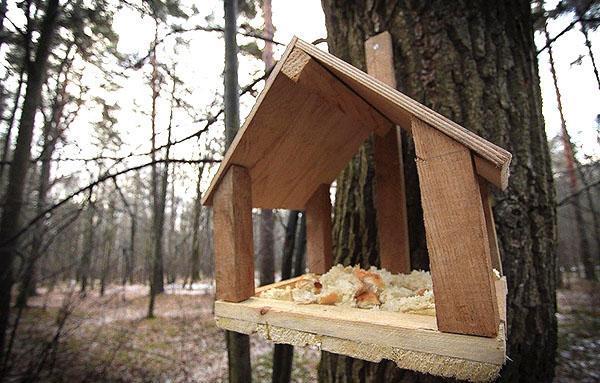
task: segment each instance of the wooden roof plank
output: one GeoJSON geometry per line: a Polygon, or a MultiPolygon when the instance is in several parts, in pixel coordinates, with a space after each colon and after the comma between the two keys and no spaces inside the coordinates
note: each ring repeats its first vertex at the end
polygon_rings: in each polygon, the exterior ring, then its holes
{"type": "MultiPolygon", "coordinates": [[[[249,168],[253,181],[253,207],[302,208],[313,187],[332,181],[352,155],[346,151],[358,149],[358,145],[372,132],[384,135],[391,125],[390,121],[410,131],[410,121],[413,115],[429,124],[473,151],[477,172],[489,182],[503,189],[507,186],[508,172],[511,156],[509,152],[491,143],[343,61],[305,42],[294,37],[268,79],[264,88],[226,154],[202,201],[203,205],[211,205],[213,192],[231,163],[249,168]],[[296,188],[302,181],[306,194],[294,192],[281,182],[276,183],[289,195],[273,195],[269,198],[262,192],[268,189],[255,184],[263,170],[253,168],[267,157],[275,144],[292,129],[302,129],[300,149],[305,149],[316,155],[325,155],[314,162],[301,162],[317,168],[299,173],[291,186],[296,188]],[[322,113],[332,113],[331,119],[302,112],[303,99],[319,96],[330,109],[322,113]],[[312,133],[326,133],[344,150],[339,153],[332,141],[326,143],[321,140],[318,145],[306,138],[312,133]],[[328,150],[334,147],[332,154],[320,150],[327,146],[328,150]],[[270,128],[270,133],[256,133],[270,128]]],[[[274,153],[286,157],[284,151],[274,153]]],[[[289,161],[281,166],[289,166],[289,161]]]]}
{"type": "Polygon", "coordinates": [[[221,180],[229,164],[231,158],[249,125],[269,91],[278,74],[287,58],[296,45],[298,38],[294,36],[288,45],[284,53],[273,69],[270,76],[267,78],[265,86],[259,95],[249,114],[246,118],[242,126],[236,135],[232,143],[226,153],[217,172],[214,176],[205,194],[202,199],[202,205],[212,205],[212,201],[213,193],[217,185],[221,180]]]}
{"type": "Polygon", "coordinates": [[[474,151],[477,156],[491,165],[486,168],[486,174],[482,174],[487,180],[502,189],[506,188],[508,181],[508,168],[510,164],[511,156],[509,152],[490,142],[421,104],[393,88],[338,58],[317,48],[311,44],[298,39],[296,45],[324,65],[336,76],[392,121],[403,128],[410,131],[410,118],[412,114],[474,151]]]}

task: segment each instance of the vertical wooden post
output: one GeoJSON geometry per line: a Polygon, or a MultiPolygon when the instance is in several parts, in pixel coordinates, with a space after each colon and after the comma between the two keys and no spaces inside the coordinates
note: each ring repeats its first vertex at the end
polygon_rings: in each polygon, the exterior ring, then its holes
{"type": "Polygon", "coordinates": [[[330,185],[326,184],[321,184],[307,202],[305,207],[306,221],[306,243],[307,265],[310,272],[320,274],[326,273],[333,265],[332,244],[331,202],[329,193],[330,185]]]}
{"type": "Polygon", "coordinates": [[[491,203],[491,196],[488,189],[487,181],[481,177],[478,177],[479,187],[482,201],[488,239],[489,243],[491,262],[492,267],[500,272],[501,276],[503,273],[501,259],[497,239],[497,237],[494,219],[491,203]]]}
{"type": "MultiPolygon", "coordinates": [[[[375,203],[377,218],[377,223],[380,263],[381,267],[395,273],[409,273],[411,269],[406,204],[404,175],[403,171],[402,142],[401,133],[399,127],[392,127],[385,136],[374,135],[375,189],[375,203]]],[[[368,73],[378,79],[395,88],[396,86],[391,35],[386,31],[368,39],[365,44],[365,54],[368,73]]]]}
{"type": "Polygon", "coordinates": [[[255,291],[254,278],[253,236],[250,176],[246,168],[231,164],[214,195],[213,204],[213,211],[216,283],[216,299],[233,302],[240,302],[254,295],[255,291]]]}
{"type": "Polygon", "coordinates": [[[499,323],[499,316],[495,289],[491,267],[488,238],[481,196],[471,154],[469,149],[418,119],[413,118],[412,130],[415,146],[423,212],[436,306],[437,323],[440,331],[493,337],[497,334],[499,323]]]}

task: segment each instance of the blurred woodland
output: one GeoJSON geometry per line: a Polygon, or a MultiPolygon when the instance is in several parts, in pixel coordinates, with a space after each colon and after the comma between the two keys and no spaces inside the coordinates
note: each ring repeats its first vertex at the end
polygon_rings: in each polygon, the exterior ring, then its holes
{"type": "MultiPolygon", "coordinates": [[[[249,0],[202,2],[171,0],[0,0],[0,212],[0,380],[15,382],[52,381],[319,381],[323,382],[432,381],[442,380],[400,370],[388,363],[373,364],[310,349],[300,349],[218,330],[213,322],[214,272],[211,211],[199,202],[224,154],[287,41],[278,41],[270,0],[249,0]],[[206,103],[188,79],[194,63],[214,54],[210,47],[200,53],[195,38],[208,35],[224,52],[222,77],[206,103]],[[138,22],[152,25],[152,36],[140,53],[124,53],[118,48],[124,32],[115,30],[115,18],[127,12],[134,40],[138,22]]],[[[563,83],[553,61],[561,54],[554,43],[575,34],[584,41],[569,70],[582,71],[582,61],[592,68],[586,75],[600,93],[598,35],[600,0],[564,0],[547,4],[538,1],[478,2],[419,2],[371,1],[371,6],[340,0],[321,0],[328,34],[314,43],[364,70],[363,42],[378,31],[389,30],[395,42],[398,89],[513,153],[508,195],[497,194],[494,209],[504,268],[509,282],[509,360],[500,381],[599,382],[600,378],[600,309],[598,293],[600,270],[600,114],[586,126],[568,126],[562,105],[579,101],[562,96],[563,83]],[[544,129],[537,60],[544,59],[550,72],[562,130],[551,136],[544,129]],[[593,140],[592,152],[577,145],[583,141],[593,140]],[[559,24],[558,34],[548,27],[559,24]]],[[[343,264],[378,265],[373,205],[371,151],[368,142],[337,180],[334,201],[334,244],[336,261],[343,264]]],[[[253,212],[257,278],[259,286],[303,273],[306,230],[301,211],[257,210],[253,212]]],[[[409,223],[420,229],[411,240],[411,259],[420,268],[429,269],[417,187],[408,197],[409,223]]],[[[418,185],[413,157],[404,161],[408,185],[418,185]]],[[[415,155],[408,137],[404,156],[415,155]]]]}

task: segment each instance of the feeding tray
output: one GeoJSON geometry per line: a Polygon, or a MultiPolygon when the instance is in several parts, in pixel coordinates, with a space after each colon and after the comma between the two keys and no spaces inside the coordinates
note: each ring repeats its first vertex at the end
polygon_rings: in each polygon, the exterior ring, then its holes
{"type": "Polygon", "coordinates": [[[270,341],[298,346],[315,346],[322,350],[375,362],[387,359],[396,363],[399,367],[432,374],[472,381],[489,381],[496,377],[505,360],[505,337],[504,322],[506,286],[505,278],[497,280],[495,285],[499,310],[502,316],[497,336],[493,338],[446,333],[438,331],[435,316],[337,306],[313,304],[304,305],[288,301],[258,297],[261,292],[271,288],[279,288],[294,284],[305,276],[295,278],[258,288],[255,296],[239,303],[232,303],[219,300],[215,302],[215,316],[218,327],[246,334],[256,333],[270,341]]]}
{"type": "Polygon", "coordinates": [[[390,358],[401,367],[434,374],[478,381],[492,379],[505,361],[504,321],[506,285],[496,281],[492,268],[502,271],[488,187],[490,183],[502,191],[507,185],[511,154],[396,90],[390,35],[384,32],[366,42],[366,64],[371,76],[302,40],[294,38],[269,77],[251,112],[229,148],[203,199],[203,205],[213,206],[213,227],[216,279],[216,316],[219,327],[244,333],[259,332],[273,341],[298,345],[313,344],[330,351],[374,361],[390,358]],[[315,305],[300,305],[255,296],[252,208],[303,210],[306,217],[308,272],[324,275],[333,264],[330,185],[368,138],[372,137],[375,174],[374,196],[380,265],[392,273],[407,273],[411,271],[400,128],[408,133],[414,142],[419,183],[436,310],[436,317],[315,305]]]}

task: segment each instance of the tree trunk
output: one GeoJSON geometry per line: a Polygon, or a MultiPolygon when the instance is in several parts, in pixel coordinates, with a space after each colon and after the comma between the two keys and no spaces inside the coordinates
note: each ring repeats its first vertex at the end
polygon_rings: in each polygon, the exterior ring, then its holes
{"type": "Polygon", "coordinates": [[[0,222],[0,361],[4,356],[5,336],[9,321],[10,313],[11,290],[13,284],[12,271],[17,241],[14,237],[19,230],[25,183],[30,162],[32,140],[36,113],[40,104],[42,86],[46,75],[48,58],[51,44],[56,27],[56,22],[59,11],[59,0],[48,0],[46,11],[41,27],[34,61],[31,66],[28,75],[26,91],[22,109],[16,146],[10,171],[4,209],[0,222]]]}
{"type": "MultiPolygon", "coordinates": [[[[393,36],[396,78],[401,91],[513,153],[510,183],[508,191],[495,193],[496,201],[494,210],[504,269],[508,279],[508,361],[502,373],[503,381],[551,381],[554,374],[554,360],[556,344],[555,255],[555,200],[550,162],[541,109],[541,99],[529,2],[430,2],[426,5],[416,2],[373,1],[359,4],[341,0],[322,0],[327,25],[329,49],[334,54],[364,70],[364,40],[387,29],[393,36]]],[[[334,234],[335,261],[345,264],[378,265],[375,214],[373,203],[372,145],[368,142],[338,178],[335,207],[334,234]]],[[[323,352],[319,373],[320,382],[433,381],[439,379],[398,369],[389,361],[375,364],[323,352]]],[[[428,263],[412,141],[405,135],[403,145],[412,268],[427,268],[428,263]]]]}
{"type": "MultiPolygon", "coordinates": [[[[151,90],[152,94],[151,101],[151,158],[152,162],[151,169],[151,186],[153,206],[152,213],[152,243],[153,247],[151,251],[150,296],[147,317],[154,318],[154,307],[156,295],[164,292],[162,252],[162,230],[164,219],[163,214],[160,213],[161,209],[161,192],[159,186],[159,178],[156,160],[157,111],[157,102],[159,95],[159,80],[158,65],[156,55],[156,49],[158,42],[158,19],[155,17],[155,32],[150,61],[152,67],[151,82],[151,90]]],[[[165,162],[164,166],[169,167],[165,162]]]]}
{"type": "Polygon", "coordinates": [[[83,249],[78,272],[78,278],[80,282],[80,292],[85,294],[88,286],[88,280],[90,277],[90,268],[92,255],[94,244],[94,234],[95,230],[94,219],[95,208],[92,204],[92,191],[90,190],[89,202],[87,210],[88,216],[86,231],[84,235],[84,240],[83,249]]]}
{"type": "Polygon", "coordinates": [[[115,211],[115,201],[111,196],[109,203],[108,218],[106,221],[104,232],[103,251],[103,261],[100,278],[100,296],[104,296],[107,284],[110,282],[110,272],[113,250],[114,248],[116,227],[114,219],[115,211]]]}
{"type": "Polygon", "coordinates": [[[294,254],[294,260],[293,275],[301,275],[305,273],[306,266],[305,265],[306,236],[306,218],[304,212],[301,217],[297,237],[295,241],[294,254]]]}
{"type": "MultiPolygon", "coordinates": [[[[286,344],[274,344],[272,383],[286,383],[290,381],[291,375],[293,356],[293,346],[286,344]]],[[[292,277],[293,265],[293,260],[296,232],[297,234],[298,211],[290,211],[286,227],[286,231],[282,259],[281,280],[285,280],[292,277]]]]}
{"type": "MultiPolygon", "coordinates": [[[[274,266],[275,260],[273,247],[274,245],[274,223],[272,210],[266,209],[261,209],[259,231],[259,249],[258,253],[260,285],[266,285],[274,282],[274,266]]],[[[263,34],[268,39],[273,39],[274,31],[272,20],[271,0],[263,0],[262,11],[263,9],[264,29],[263,34]]],[[[273,51],[273,44],[265,39],[265,45],[262,54],[262,58],[265,65],[265,72],[269,72],[272,68],[274,64],[273,51]]]]}
{"type": "Polygon", "coordinates": [[[201,182],[204,169],[204,165],[200,165],[198,172],[196,187],[196,195],[194,205],[192,224],[193,226],[192,231],[192,247],[190,263],[191,267],[190,286],[200,278],[200,219],[202,206],[201,205],[202,194],[201,191],[201,182]]]}
{"type": "Polygon", "coordinates": [[[240,123],[239,110],[238,58],[237,31],[237,19],[238,15],[237,2],[233,0],[224,0],[225,26],[224,32],[225,48],[224,87],[224,105],[225,133],[225,148],[228,148],[232,142],[239,128],[240,123]]]}
{"type": "MultiPolygon", "coordinates": [[[[548,49],[550,67],[556,96],[557,106],[561,122],[561,137],[569,181],[570,191],[574,194],[578,192],[578,180],[576,170],[579,164],[575,155],[575,148],[568,132],[562,106],[562,98],[558,84],[558,80],[555,65],[552,45],[550,43],[550,36],[547,30],[546,24],[544,24],[544,32],[548,49]]],[[[587,234],[587,226],[584,220],[580,201],[581,195],[578,195],[572,199],[572,205],[574,210],[575,222],[579,238],[580,252],[580,256],[584,269],[586,279],[591,280],[595,280],[595,274],[593,262],[587,234]]]]}
{"type": "Polygon", "coordinates": [[[274,223],[272,210],[268,209],[261,209],[259,231],[259,249],[258,253],[259,269],[259,282],[261,286],[270,284],[274,282],[274,252],[273,248],[274,242],[274,223]]]}
{"type": "MultiPolygon", "coordinates": [[[[40,155],[41,164],[38,183],[36,212],[38,216],[46,209],[47,195],[51,187],[50,182],[51,160],[60,136],[66,127],[63,123],[63,114],[66,103],[66,89],[69,82],[68,75],[70,71],[72,62],[71,54],[73,45],[69,45],[56,74],[56,88],[49,119],[45,122],[42,133],[43,141],[42,151],[40,155]]],[[[41,248],[46,230],[43,219],[33,226],[32,232],[33,236],[30,255],[26,260],[25,270],[23,274],[16,303],[17,307],[26,307],[28,297],[35,295],[37,286],[38,262],[43,253],[41,248]]]]}
{"type": "MultiPolygon", "coordinates": [[[[237,0],[224,0],[224,10],[225,28],[224,32],[225,48],[224,100],[225,106],[224,110],[225,128],[225,151],[229,148],[239,128],[240,123],[239,118],[239,95],[238,70],[238,60],[237,55],[238,49],[236,37],[237,33],[237,0]]],[[[229,382],[234,383],[251,382],[250,344],[248,335],[226,331],[226,341],[228,353],[228,370],[229,382]]]]}
{"type": "Polygon", "coordinates": [[[10,157],[10,150],[12,131],[22,92],[22,88],[24,81],[25,65],[23,65],[19,74],[19,78],[16,91],[15,91],[13,103],[10,116],[7,123],[7,130],[4,137],[2,149],[2,153],[0,161],[0,185],[4,185],[4,174],[6,163],[10,157]]]}

